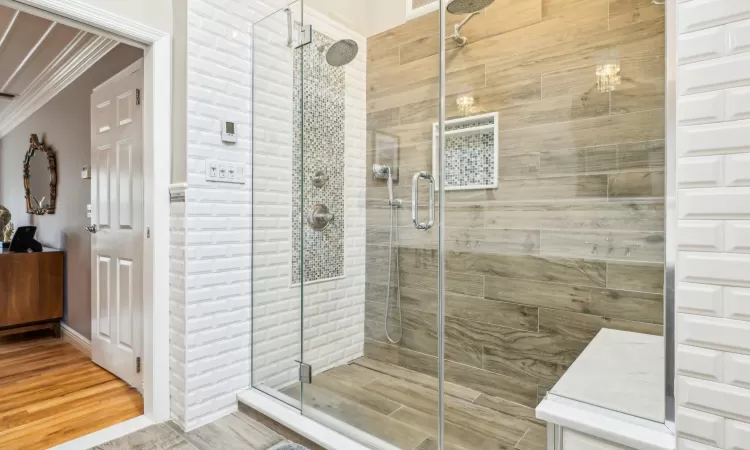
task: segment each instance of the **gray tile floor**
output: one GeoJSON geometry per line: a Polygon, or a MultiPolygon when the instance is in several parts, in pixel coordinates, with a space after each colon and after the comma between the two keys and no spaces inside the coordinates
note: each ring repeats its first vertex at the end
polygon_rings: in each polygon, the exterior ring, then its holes
{"type": "Polygon", "coordinates": [[[265,426],[255,421],[245,414],[238,412],[212,423],[186,433],[181,430],[172,422],[152,426],[111,442],[95,447],[96,450],[232,450],[238,449],[267,450],[284,441],[283,437],[265,426]]]}
{"type": "MultiPolygon", "coordinates": [[[[377,437],[399,448],[407,450],[437,450],[437,378],[366,358],[360,358],[351,364],[334,368],[316,376],[311,384],[304,387],[304,406],[317,410],[377,437]]],[[[445,450],[544,450],[546,446],[546,433],[544,423],[534,418],[534,409],[499,398],[491,397],[461,386],[446,383],[445,412],[445,450]]],[[[238,449],[267,450],[285,441],[293,443],[278,433],[282,433],[299,442],[301,437],[294,438],[284,429],[263,416],[251,416],[243,410],[187,433],[182,431],[171,422],[154,426],[97,447],[103,450],[233,450],[238,449]]],[[[300,399],[299,386],[295,385],[284,390],[284,394],[300,399]]],[[[320,448],[314,444],[308,443],[309,448],[320,448]]]]}

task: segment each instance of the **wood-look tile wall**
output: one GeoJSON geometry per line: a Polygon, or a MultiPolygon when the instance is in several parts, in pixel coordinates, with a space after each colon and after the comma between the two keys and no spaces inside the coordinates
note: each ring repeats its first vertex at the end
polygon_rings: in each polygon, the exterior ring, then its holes
{"type": "MultiPolygon", "coordinates": [[[[447,191],[445,208],[446,314],[446,379],[484,393],[534,407],[540,395],[553,385],[602,327],[661,334],[663,321],[664,187],[664,9],[646,0],[498,0],[463,29],[470,43],[461,49],[448,39],[446,92],[447,117],[458,117],[457,97],[472,96],[481,112],[499,112],[499,186],[495,190],[447,191]],[[622,82],[612,93],[602,93],[596,87],[596,61],[613,52],[620,58],[622,82]]],[[[368,129],[371,136],[379,131],[400,137],[399,178],[394,191],[406,207],[399,211],[399,272],[392,264],[391,299],[400,288],[403,330],[400,343],[391,345],[384,333],[388,271],[389,208],[385,181],[369,179],[367,191],[367,252],[366,355],[433,375],[437,373],[437,229],[423,233],[411,227],[411,175],[418,170],[432,170],[431,125],[438,120],[438,20],[435,12],[368,39],[368,129]]],[[[388,327],[392,338],[402,334],[393,299],[388,327]]],[[[373,144],[368,148],[368,167],[379,160],[373,144]]],[[[448,34],[462,17],[448,15],[448,34]]],[[[427,205],[424,187],[421,205],[427,205]]]]}

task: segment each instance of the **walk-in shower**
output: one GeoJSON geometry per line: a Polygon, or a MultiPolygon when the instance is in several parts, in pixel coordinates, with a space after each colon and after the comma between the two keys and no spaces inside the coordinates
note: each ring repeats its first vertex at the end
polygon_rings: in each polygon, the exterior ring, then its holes
{"type": "Polygon", "coordinates": [[[405,0],[411,13],[376,14],[371,0],[308,0],[296,2],[256,23],[253,28],[252,234],[252,386],[302,416],[374,449],[542,449],[546,443],[545,424],[536,419],[534,409],[603,327],[658,335],[663,332],[664,204],[664,9],[642,1],[624,2],[561,0],[455,0],[451,1],[405,0]],[[329,221],[307,221],[311,213],[329,221]]]}

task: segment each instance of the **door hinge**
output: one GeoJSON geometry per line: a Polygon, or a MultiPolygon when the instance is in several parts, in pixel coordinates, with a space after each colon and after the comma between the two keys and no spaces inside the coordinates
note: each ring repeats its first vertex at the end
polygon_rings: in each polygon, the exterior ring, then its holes
{"type": "Polygon", "coordinates": [[[300,48],[307,45],[312,43],[312,39],[313,33],[312,25],[301,25],[298,31],[298,42],[296,48],[300,48]]]}
{"type": "Polygon", "coordinates": [[[136,360],[136,373],[140,373],[141,371],[141,357],[137,357],[136,360]]]}
{"type": "Polygon", "coordinates": [[[299,382],[308,384],[312,384],[312,368],[310,365],[297,361],[299,364],[299,382]]]}
{"type": "Polygon", "coordinates": [[[149,238],[151,237],[150,228],[151,227],[147,227],[146,232],[146,237],[149,238]]]}
{"type": "Polygon", "coordinates": [[[141,93],[140,89],[136,89],[136,105],[140,105],[141,103],[141,93]]]}

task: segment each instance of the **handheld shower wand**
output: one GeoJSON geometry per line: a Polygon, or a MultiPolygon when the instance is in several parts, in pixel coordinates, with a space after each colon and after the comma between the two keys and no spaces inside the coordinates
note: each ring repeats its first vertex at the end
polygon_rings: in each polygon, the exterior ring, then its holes
{"type": "Polygon", "coordinates": [[[384,325],[386,337],[390,342],[395,344],[400,342],[402,334],[397,339],[393,339],[390,335],[388,325],[390,314],[390,306],[393,270],[392,263],[395,259],[395,275],[396,301],[398,316],[399,328],[403,331],[403,323],[401,307],[400,289],[399,258],[399,242],[397,210],[401,208],[402,203],[401,199],[394,199],[393,176],[391,168],[386,165],[375,164],[373,167],[373,176],[377,179],[387,179],[390,216],[389,236],[388,275],[386,299],[385,324],[384,325]],[[394,255],[394,236],[395,238],[395,258],[394,255]]]}

